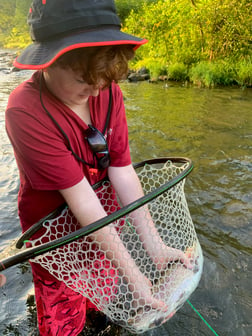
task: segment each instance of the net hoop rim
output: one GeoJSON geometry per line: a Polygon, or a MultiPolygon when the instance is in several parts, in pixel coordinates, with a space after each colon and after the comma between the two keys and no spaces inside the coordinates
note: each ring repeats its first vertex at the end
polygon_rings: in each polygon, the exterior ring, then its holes
{"type": "MultiPolygon", "coordinates": [[[[159,187],[133,202],[109,215],[100,219],[65,236],[43,244],[28,249],[18,253],[15,255],[0,261],[0,271],[6,269],[19,263],[56,249],[61,246],[65,245],[80,238],[88,235],[108,225],[149,202],[180,182],[187,176],[188,176],[193,169],[193,164],[190,158],[183,157],[162,157],[160,158],[150,159],[142,161],[133,165],[135,169],[142,167],[146,164],[154,164],[163,163],[170,161],[173,163],[183,163],[188,165],[183,171],[176,176],[159,187]]],[[[66,207],[65,203],[51,213],[32,226],[33,230],[27,230],[19,239],[16,244],[17,249],[18,248],[22,247],[24,242],[28,238],[28,232],[31,237],[42,225],[42,223],[46,220],[52,219],[56,212],[62,211],[66,207]],[[34,226],[36,227],[36,231],[34,231],[34,226]]],[[[104,182],[109,180],[106,178],[91,186],[95,189],[102,185],[103,181],[104,182]]]]}

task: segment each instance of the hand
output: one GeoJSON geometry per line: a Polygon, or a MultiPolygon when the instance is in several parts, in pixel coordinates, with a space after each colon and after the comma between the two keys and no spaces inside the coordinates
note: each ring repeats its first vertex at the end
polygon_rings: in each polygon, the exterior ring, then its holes
{"type": "Polygon", "coordinates": [[[164,244],[161,244],[158,249],[156,248],[154,252],[153,250],[153,255],[150,255],[151,258],[156,265],[157,269],[160,270],[166,269],[168,264],[170,264],[173,262],[179,262],[185,266],[187,268],[192,269],[194,266],[192,262],[192,256],[193,252],[187,251],[185,253],[181,250],[169,247],[164,244]]]}
{"type": "Polygon", "coordinates": [[[2,274],[0,274],[0,287],[4,286],[6,282],[6,277],[2,274]]]}
{"type": "Polygon", "coordinates": [[[129,325],[133,325],[137,328],[151,328],[154,326],[159,326],[171,317],[173,313],[166,316],[168,311],[168,306],[161,300],[154,297],[151,289],[152,285],[150,281],[142,274],[141,278],[138,275],[138,281],[129,283],[129,287],[132,292],[133,296],[132,307],[135,311],[129,318],[127,322],[129,325]]]}
{"type": "Polygon", "coordinates": [[[133,306],[139,307],[140,306],[148,306],[149,308],[161,310],[161,311],[166,312],[168,309],[167,305],[162,301],[153,297],[153,294],[151,288],[152,288],[152,284],[150,280],[141,273],[141,276],[138,275],[137,281],[134,281],[134,283],[129,283],[129,287],[133,294],[133,306]]]}

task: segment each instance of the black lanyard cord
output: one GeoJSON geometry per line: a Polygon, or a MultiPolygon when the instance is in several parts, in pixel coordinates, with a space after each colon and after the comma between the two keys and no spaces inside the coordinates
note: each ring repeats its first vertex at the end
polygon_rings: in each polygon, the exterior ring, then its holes
{"type": "MultiPolygon", "coordinates": [[[[70,140],[65,132],[59,124],[54,118],[51,114],[47,109],[44,104],[42,97],[42,81],[43,75],[41,72],[40,83],[40,101],[43,108],[47,114],[57,127],[60,131],[66,140],[68,145],[68,149],[72,152],[73,156],[79,161],[91,167],[94,167],[94,165],[87,162],[78,156],[73,150],[71,146],[70,140]]],[[[103,131],[103,135],[104,135],[108,126],[109,121],[111,112],[112,98],[112,89],[110,85],[109,90],[110,90],[109,103],[108,109],[105,126],[103,131]]]]}

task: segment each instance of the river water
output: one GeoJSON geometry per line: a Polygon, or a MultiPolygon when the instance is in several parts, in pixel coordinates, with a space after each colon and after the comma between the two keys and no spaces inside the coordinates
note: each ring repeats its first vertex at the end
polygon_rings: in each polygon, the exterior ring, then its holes
{"type": "MultiPolygon", "coordinates": [[[[199,286],[191,296],[190,301],[200,314],[202,319],[187,302],[171,320],[160,327],[143,334],[147,336],[199,336],[203,335],[236,336],[248,336],[252,335],[252,199],[252,89],[224,88],[206,89],[171,83],[150,84],[146,82],[120,84],[124,94],[129,128],[130,145],[133,161],[137,162],[149,158],[164,156],[184,156],[192,159],[195,168],[186,181],[186,195],[188,203],[205,259],[203,273],[199,286]]],[[[21,82],[30,77],[31,71],[10,72],[7,62],[9,56],[2,52],[0,70],[0,251],[11,252],[11,244],[20,234],[17,212],[18,173],[10,144],[5,132],[4,113],[9,93],[21,82]]],[[[32,279],[28,262],[6,270],[5,274],[8,279],[7,285],[0,290],[1,303],[0,312],[0,335],[16,335],[27,336],[32,330],[36,316],[32,293],[32,279]]],[[[131,335],[121,329],[116,335],[131,335]]],[[[116,333],[106,333],[112,336],[116,333]]]]}

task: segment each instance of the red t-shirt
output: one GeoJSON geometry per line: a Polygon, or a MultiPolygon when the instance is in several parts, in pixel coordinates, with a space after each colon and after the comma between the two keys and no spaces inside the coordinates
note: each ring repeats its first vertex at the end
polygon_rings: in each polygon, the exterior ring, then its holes
{"type": "MultiPolygon", "coordinates": [[[[65,202],[58,190],[68,188],[73,186],[82,180],[85,175],[92,185],[104,177],[108,171],[102,170],[94,175],[90,174],[89,167],[76,159],[68,148],[67,141],[59,129],[46,113],[40,102],[40,82],[41,72],[35,72],[31,78],[17,87],[10,95],[6,112],[6,127],[8,135],[13,146],[16,159],[20,174],[20,188],[18,198],[20,220],[23,231],[65,202]]],[[[44,105],[61,127],[69,138],[73,151],[86,162],[93,163],[94,159],[93,154],[84,136],[84,132],[88,127],[80,117],[49,92],[42,80],[42,94],[44,105]]],[[[112,104],[110,120],[105,136],[107,141],[111,160],[111,166],[125,166],[131,163],[128,139],[128,131],[122,94],[118,85],[112,82],[112,104]]],[[[92,124],[102,132],[105,125],[109,102],[109,89],[101,90],[97,97],[90,97],[89,102],[92,124]]]]}

